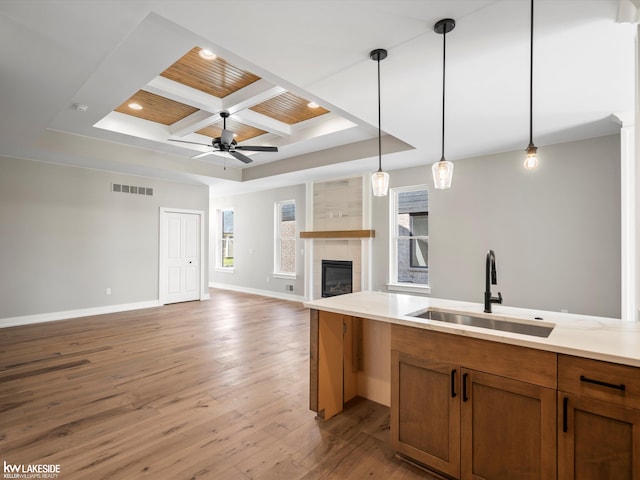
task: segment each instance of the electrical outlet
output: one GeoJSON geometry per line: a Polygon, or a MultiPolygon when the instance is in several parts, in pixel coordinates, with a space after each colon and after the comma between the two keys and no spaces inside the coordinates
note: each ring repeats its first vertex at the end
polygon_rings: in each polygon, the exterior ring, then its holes
{"type": "Polygon", "coordinates": [[[112,291],[111,292],[111,288],[107,287],[105,291],[106,296],[107,295],[111,295],[112,291]]]}

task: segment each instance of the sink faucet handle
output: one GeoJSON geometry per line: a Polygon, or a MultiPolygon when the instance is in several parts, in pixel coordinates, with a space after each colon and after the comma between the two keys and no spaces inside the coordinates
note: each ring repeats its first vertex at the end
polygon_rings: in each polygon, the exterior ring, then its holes
{"type": "Polygon", "coordinates": [[[502,304],[503,298],[501,292],[498,292],[498,299],[497,303],[502,304]]]}

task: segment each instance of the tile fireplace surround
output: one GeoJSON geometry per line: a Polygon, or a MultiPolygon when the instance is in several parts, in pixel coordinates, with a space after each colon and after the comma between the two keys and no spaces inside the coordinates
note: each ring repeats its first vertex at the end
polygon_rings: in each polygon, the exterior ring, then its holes
{"type": "MultiPolygon", "coordinates": [[[[310,232],[342,231],[355,231],[370,228],[370,207],[369,196],[363,194],[366,177],[356,177],[347,179],[325,182],[313,183],[308,190],[307,204],[309,209],[307,216],[308,222],[306,230],[310,232]]],[[[335,238],[305,238],[306,265],[305,272],[305,298],[321,299],[321,282],[322,260],[352,261],[353,265],[353,291],[356,292],[370,289],[371,255],[372,237],[354,238],[338,238],[337,234],[335,238]]]]}

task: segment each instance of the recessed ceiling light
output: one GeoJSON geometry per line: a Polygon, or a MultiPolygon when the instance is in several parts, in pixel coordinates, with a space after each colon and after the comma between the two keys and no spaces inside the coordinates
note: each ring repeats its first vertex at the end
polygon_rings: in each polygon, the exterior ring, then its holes
{"type": "Polygon", "coordinates": [[[142,110],[143,108],[140,104],[133,102],[128,104],[128,107],[133,110],[142,110]]]}
{"type": "Polygon", "coordinates": [[[310,102],[306,105],[310,108],[314,109],[319,107],[320,106],[316,103],[314,102],[310,102]]]}
{"type": "Polygon", "coordinates": [[[199,55],[203,58],[208,60],[212,60],[216,58],[216,54],[210,50],[208,49],[204,49],[204,48],[199,51],[199,55]]]}
{"type": "Polygon", "coordinates": [[[77,111],[81,112],[85,112],[88,110],[88,106],[83,104],[78,103],[74,103],[73,106],[73,108],[77,111]]]}

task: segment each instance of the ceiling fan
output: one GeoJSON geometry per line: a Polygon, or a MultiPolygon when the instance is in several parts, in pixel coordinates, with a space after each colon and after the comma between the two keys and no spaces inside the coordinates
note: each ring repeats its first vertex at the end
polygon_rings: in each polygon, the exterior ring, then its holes
{"type": "Polygon", "coordinates": [[[227,152],[235,158],[247,164],[252,162],[253,160],[247,156],[236,150],[267,152],[277,152],[278,148],[274,146],[253,146],[237,145],[233,132],[226,129],[226,119],[231,115],[226,111],[222,111],[219,116],[223,118],[223,128],[220,137],[213,138],[212,143],[208,144],[196,142],[174,139],[168,139],[171,141],[212,147],[214,151],[227,152]]]}

